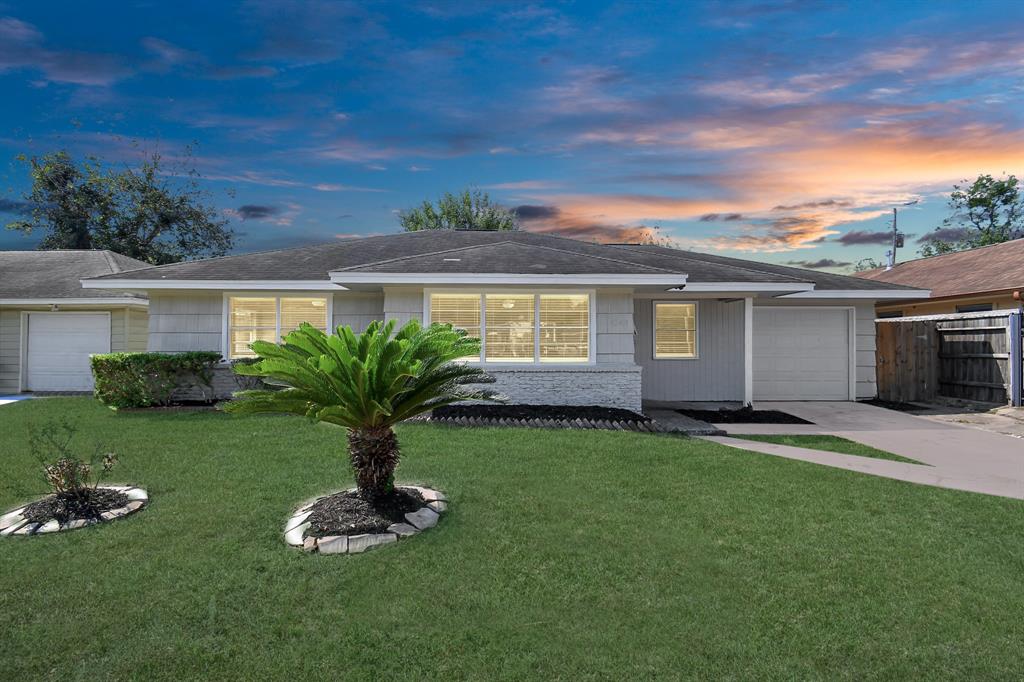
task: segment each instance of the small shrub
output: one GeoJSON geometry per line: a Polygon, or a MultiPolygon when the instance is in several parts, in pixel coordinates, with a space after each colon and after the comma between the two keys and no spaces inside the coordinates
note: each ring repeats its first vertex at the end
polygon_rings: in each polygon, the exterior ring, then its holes
{"type": "Polygon", "coordinates": [[[54,494],[64,497],[86,498],[89,492],[97,488],[103,475],[109,472],[119,462],[115,453],[103,452],[104,448],[97,447],[93,457],[87,461],[76,456],[70,444],[78,430],[65,420],[48,423],[41,427],[30,427],[29,436],[29,445],[32,452],[39,461],[43,469],[45,480],[54,494]]]}
{"type": "Polygon", "coordinates": [[[185,385],[197,385],[205,394],[209,389],[208,401],[213,399],[211,383],[213,368],[221,359],[220,353],[196,351],[180,353],[116,353],[93,355],[90,361],[95,382],[94,395],[101,403],[115,408],[146,407],[169,404],[174,390],[185,385]]]}

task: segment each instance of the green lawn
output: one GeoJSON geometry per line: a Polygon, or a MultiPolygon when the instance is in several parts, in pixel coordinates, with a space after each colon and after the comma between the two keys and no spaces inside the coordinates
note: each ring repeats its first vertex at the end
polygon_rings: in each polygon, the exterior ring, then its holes
{"type": "Polygon", "coordinates": [[[736,435],[737,438],[826,451],[902,462],[914,464],[922,464],[921,462],[841,437],[826,435],[814,434],[810,435],[736,435]]]}
{"type": "Polygon", "coordinates": [[[1018,501],[919,486],[684,439],[620,432],[445,428],[420,424],[400,429],[405,456],[400,480],[426,482],[447,492],[453,504],[439,527],[399,544],[357,556],[309,556],[284,546],[280,528],[296,504],[314,494],[349,484],[339,430],[293,418],[233,418],[219,414],[115,414],[84,398],[54,398],[0,406],[0,448],[4,462],[0,506],[12,506],[38,487],[37,465],[24,449],[27,423],[65,415],[79,422],[84,436],[115,444],[124,466],[117,478],[149,488],[153,504],[140,514],[99,527],[37,538],[0,538],[0,677],[13,680],[362,679],[622,679],[698,677],[719,679],[1017,678],[1024,674],[1024,505],[1018,501]]]}

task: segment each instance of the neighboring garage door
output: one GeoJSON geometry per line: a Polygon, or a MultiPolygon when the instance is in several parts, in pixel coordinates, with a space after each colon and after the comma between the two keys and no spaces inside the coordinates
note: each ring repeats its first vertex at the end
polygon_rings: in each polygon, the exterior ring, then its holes
{"type": "Polygon", "coordinates": [[[110,352],[110,316],[106,313],[33,313],[27,315],[26,389],[30,391],[90,391],[94,388],[89,359],[90,354],[110,352]]]}
{"type": "Polygon", "coordinates": [[[755,307],[753,323],[753,396],[755,400],[848,400],[850,396],[850,323],[848,309],[834,309],[783,307],[755,307]]]}

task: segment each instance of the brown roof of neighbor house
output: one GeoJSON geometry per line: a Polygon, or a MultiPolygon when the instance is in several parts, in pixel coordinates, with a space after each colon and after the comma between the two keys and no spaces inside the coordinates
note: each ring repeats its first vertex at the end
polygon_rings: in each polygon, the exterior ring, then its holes
{"type": "Polygon", "coordinates": [[[917,287],[931,290],[933,298],[957,296],[991,291],[1024,289],[1024,239],[964,251],[899,263],[891,271],[880,268],[857,273],[857,277],[895,284],[917,287]]]}

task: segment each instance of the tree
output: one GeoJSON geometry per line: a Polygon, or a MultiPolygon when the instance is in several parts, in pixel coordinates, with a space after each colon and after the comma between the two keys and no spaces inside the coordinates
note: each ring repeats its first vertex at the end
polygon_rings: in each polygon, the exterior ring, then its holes
{"type": "Polygon", "coordinates": [[[925,237],[927,241],[920,251],[924,257],[959,251],[1000,243],[1024,237],[1024,200],[1018,179],[1013,174],[1004,179],[997,179],[989,175],[981,175],[972,183],[955,185],[949,199],[950,217],[943,221],[943,225],[925,237]]]}
{"type": "Polygon", "coordinates": [[[460,230],[486,230],[499,231],[519,229],[518,217],[512,210],[492,202],[488,194],[476,189],[466,189],[457,196],[447,191],[438,201],[436,208],[430,201],[426,201],[419,207],[404,211],[399,216],[400,224],[405,231],[435,230],[439,229],[460,230]]]}
{"type": "Polygon", "coordinates": [[[862,272],[883,267],[881,263],[872,258],[868,257],[860,260],[854,265],[854,272],[862,272]]]}
{"type": "Polygon", "coordinates": [[[233,246],[234,235],[216,209],[209,204],[209,194],[199,187],[197,171],[187,166],[192,150],[187,149],[184,167],[166,168],[160,153],[149,154],[137,168],[112,169],[95,157],[88,157],[79,164],[64,150],[37,157],[17,157],[29,167],[32,187],[23,197],[30,205],[27,217],[10,222],[7,227],[27,234],[46,231],[39,249],[107,249],[156,265],[201,257],[225,255],[233,246]]]}
{"type": "Polygon", "coordinates": [[[331,336],[305,323],[285,337],[282,346],[259,340],[250,345],[260,359],[250,365],[235,366],[238,374],[261,377],[286,386],[283,390],[254,390],[240,392],[224,409],[235,414],[278,413],[295,414],[347,428],[348,451],[360,495],[369,501],[381,500],[392,493],[394,473],[401,456],[393,425],[443,405],[465,400],[499,400],[495,392],[484,389],[467,389],[465,385],[494,382],[478,365],[452,361],[480,353],[480,340],[448,325],[435,324],[425,329],[413,319],[392,336],[395,322],[372,322],[362,334],[356,334],[348,327],[341,327],[331,336]]]}

